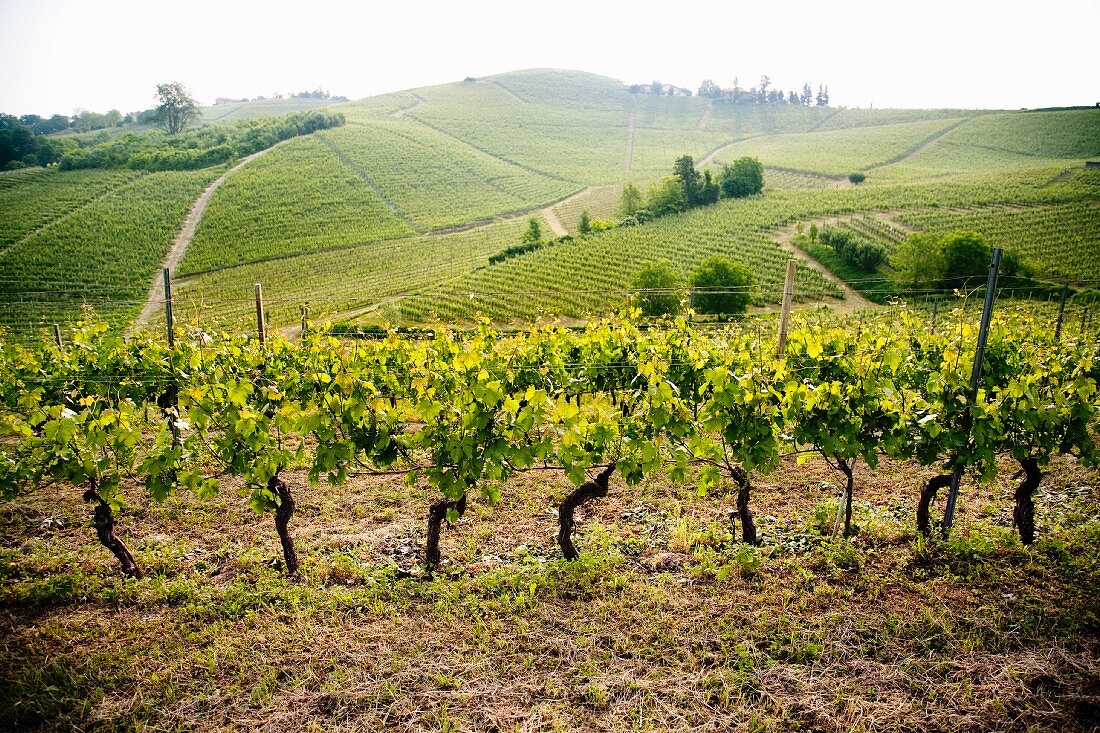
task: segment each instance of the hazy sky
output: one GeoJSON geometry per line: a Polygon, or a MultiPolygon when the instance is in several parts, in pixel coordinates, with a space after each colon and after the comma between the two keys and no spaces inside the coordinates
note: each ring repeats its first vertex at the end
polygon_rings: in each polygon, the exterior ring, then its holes
{"type": "Polygon", "coordinates": [[[767,73],[781,89],[799,89],[804,81],[828,83],[833,105],[866,106],[1015,108],[1091,104],[1100,101],[1100,0],[902,2],[878,1],[653,2],[600,3],[593,0],[422,2],[415,0],[346,3],[327,0],[276,2],[120,0],[0,0],[0,111],[17,114],[72,113],[74,109],[134,111],[152,106],[155,83],[181,80],[203,104],[218,96],[249,97],[321,87],[350,98],[532,67],[572,68],[600,73],[629,82],[663,81],[695,89],[704,77],[728,87],[736,75],[746,88],[767,73]]]}

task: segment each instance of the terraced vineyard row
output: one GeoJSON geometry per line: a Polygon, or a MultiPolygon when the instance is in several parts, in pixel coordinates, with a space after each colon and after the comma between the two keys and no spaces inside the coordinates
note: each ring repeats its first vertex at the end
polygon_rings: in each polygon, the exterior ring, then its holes
{"type": "Polygon", "coordinates": [[[967,209],[922,209],[903,213],[898,216],[899,221],[935,233],[943,233],[960,230],[980,231],[991,244],[1023,255],[1039,267],[1041,277],[1056,279],[1067,277],[1078,280],[1100,281],[1100,209],[1091,202],[1085,201],[1049,206],[1018,207],[1012,206],[998,206],[967,209]]]}
{"type": "Polygon", "coordinates": [[[201,191],[221,170],[207,170],[192,172],[164,172],[145,175],[101,197],[81,210],[79,217],[67,217],[25,239],[20,244],[0,254],[0,327],[14,327],[21,333],[33,332],[35,324],[63,322],[79,316],[84,301],[94,305],[103,315],[120,324],[133,317],[140,308],[153,275],[166,254],[183,217],[201,191]]]}
{"type": "MultiPolygon", "coordinates": [[[[499,322],[530,319],[545,310],[556,315],[575,317],[601,313],[627,302],[630,280],[644,262],[667,259],[688,274],[707,257],[717,254],[728,255],[750,267],[758,278],[760,303],[778,302],[787,256],[749,216],[738,216],[736,210],[728,206],[723,210],[698,210],[639,227],[615,229],[571,242],[544,248],[485,269],[431,293],[403,299],[400,304],[402,317],[415,322],[435,320],[468,322],[479,312],[499,322]]],[[[840,293],[815,271],[800,266],[798,296],[803,300],[818,300],[840,293]]]]}
{"type": "Polygon", "coordinates": [[[223,268],[249,262],[304,253],[334,247],[409,236],[414,233],[411,227],[387,208],[385,203],[367,182],[350,169],[318,138],[312,136],[287,142],[230,176],[213,197],[179,270],[181,275],[223,268]]]}
{"type": "Polygon", "coordinates": [[[108,191],[138,178],[142,173],[125,170],[93,170],[62,173],[55,170],[28,169],[36,173],[15,172],[0,175],[0,252],[38,228],[47,225],[108,191]]]}
{"type": "Polygon", "coordinates": [[[715,162],[728,163],[741,156],[757,157],[766,166],[799,170],[833,176],[841,176],[875,166],[880,166],[905,155],[953,124],[955,120],[927,120],[900,124],[768,137],[749,140],[718,156],[715,162]]]}
{"type": "Polygon", "coordinates": [[[560,204],[555,206],[554,209],[560,220],[570,233],[576,233],[582,211],[587,211],[592,220],[617,220],[616,213],[620,203],[622,192],[622,187],[613,185],[596,187],[581,195],[575,196],[560,204]]]}
{"type": "Polygon", "coordinates": [[[537,174],[492,157],[424,126],[393,120],[350,126],[321,135],[331,142],[340,157],[369,182],[413,227],[422,232],[447,227],[527,209],[568,195],[578,190],[578,185],[537,174]]]}
{"type": "Polygon", "coordinates": [[[783,170],[774,168],[765,168],[765,187],[781,189],[817,189],[833,187],[836,182],[832,179],[816,175],[783,170]]]}
{"type": "MultiPolygon", "coordinates": [[[[388,303],[390,297],[426,288],[485,266],[489,256],[518,241],[526,225],[526,218],[507,220],[465,231],[375,243],[250,264],[206,273],[175,284],[176,316],[181,324],[194,324],[207,328],[221,326],[233,330],[254,325],[253,284],[260,281],[264,287],[266,309],[270,329],[282,329],[299,324],[301,306],[308,304],[313,321],[376,305],[381,306],[362,317],[367,320],[397,320],[396,308],[388,303]]],[[[158,321],[149,326],[155,330],[163,327],[163,318],[158,315],[158,321]]]]}

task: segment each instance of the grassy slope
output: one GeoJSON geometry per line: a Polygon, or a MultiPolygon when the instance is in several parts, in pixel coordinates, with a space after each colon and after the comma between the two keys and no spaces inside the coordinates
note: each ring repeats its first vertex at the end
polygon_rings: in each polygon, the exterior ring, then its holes
{"type": "Polygon", "coordinates": [[[210,124],[275,116],[281,116],[301,111],[322,108],[338,108],[343,104],[323,99],[292,99],[278,99],[256,100],[240,103],[231,103],[200,108],[200,121],[204,124],[210,124]]]}

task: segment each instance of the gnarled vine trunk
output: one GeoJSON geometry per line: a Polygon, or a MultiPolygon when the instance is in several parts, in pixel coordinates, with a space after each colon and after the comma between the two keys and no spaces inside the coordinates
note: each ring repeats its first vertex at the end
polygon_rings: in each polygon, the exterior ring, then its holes
{"type": "Polygon", "coordinates": [[[425,546],[424,562],[426,570],[430,572],[438,567],[441,560],[440,556],[439,543],[442,524],[446,518],[449,510],[454,509],[460,518],[464,514],[467,504],[467,497],[465,494],[457,501],[445,499],[432,503],[429,509],[427,535],[425,546]]]}
{"type": "Polygon", "coordinates": [[[934,476],[927,481],[921,493],[916,515],[918,532],[927,537],[931,535],[930,505],[937,495],[938,490],[950,486],[952,479],[952,474],[943,474],[934,476]]]}
{"type": "Polygon", "coordinates": [[[850,461],[843,459],[838,459],[838,466],[846,478],[845,497],[844,530],[842,535],[846,538],[851,535],[851,527],[852,507],[854,484],[854,468],[855,460],[850,461]]]}
{"type": "Polygon", "coordinates": [[[1029,457],[1020,461],[1022,469],[1016,476],[1023,476],[1023,481],[1017,488],[1015,494],[1015,504],[1013,514],[1013,523],[1020,533],[1021,541],[1026,545],[1033,544],[1035,536],[1034,505],[1033,496],[1039,487],[1043,474],[1035,457],[1029,457]]]}
{"type": "Polygon", "coordinates": [[[282,548],[286,569],[288,575],[297,575],[299,564],[293,542],[288,530],[288,526],[295,510],[295,502],[289,488],[283,480],[277,474],[268,480],[268,490],[274,494],[277,498],[275,514],[275,524],[282,548]]]}
{"type": "Polygon", "coordinates": [[[558,542],[566,559],[571,561],[578,558],[579,554],[571,539],[572,531],[575,525],[574,514],[577,507],[591,499],[607,497],[609,480],[615,469],[616,464],[612,463],[597,475],[594,481],[585,482],[567,495],[559,505],[558,516],[559,525],[558,542]]]}
{"type": "Polygon", "coordinates": [[[752,513],[749,507],[751,484],[747,472],[741,466],[735,466],[731,472],[731,476],[738,487],[736,503],[736,509],[733,516],[740,520],[743,541],[749,544],[755,545],[759,544],[757,533],[752,513]]]}
{"type": "Polygon", "coordinates": [[[89,479],[91,487],[83,495],[84,501],[95,502],[96,506],[93,513],[93,523],[98,539],[119,561],[123,575],[135,578],[141,578],[142,574],[131,553],[122,540],[114,533],[115,523],[110,506],[99,495],[97,482],[93,479],[89,479]]]}

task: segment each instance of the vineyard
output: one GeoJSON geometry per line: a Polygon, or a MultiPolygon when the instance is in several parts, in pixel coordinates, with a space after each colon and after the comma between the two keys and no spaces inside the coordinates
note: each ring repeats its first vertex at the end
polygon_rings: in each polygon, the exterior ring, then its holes
{"type": "MultiPolygon", "coordinates": [[[[0,326],[27,333],[54,322],[68,322],[79,316],[85,303],[93,305],[103,316],[116,323],[127,323],[135,317],[144,301],[152,275],[164,258],[183,217],[203,188],[219,173],[219,169],[190,172],[158,172],[136,177],[124,173],[121,179],[108,176],[108,180],[125,181],[85,203],[72,200],[66,212],[35,229],[0,253],[0,326]]],[[[58,184],[74,175],[84,179],[84,172],[47,174],[35,180],[51,181],[56,174],[58,184]]],[[[68,188],[59,184],[57,191],[64,193],[68,188]]]]}
{"type": "Polygon", "coordinates": [[[835,727],[854,714],[859,694],[818,710],[831,695],[804,676],[820,665],[855,686],[905,660],[863,710],[879,718],[893,705],[925,709],[919,679],[970,674],[975,687],[922,718],[942,727],[1007,725],[1009,713],[983,707],[992,694],[1031,724],[1077,726],[1095,703],[1096,561],[1095,467],[1100,459],[1100,366],[1095,327],[1051,328],[1051,311],[998,304],[976,392],[969,385],[977,335],[975,307],[962,301],[937,313],[899,307],[849,321],[814,312],[798,316],[778,357],[773,322],[754,320],[715,330],[679,320],[647,329],[629,314],[572,330],[543,325],[512,336],[484,326],[415,340],[342,341],[315,329],[297,343],[201,333],[176,339],[120,338],[94,319],[64,337],[63,347],[0,345],[0,486],[5,494],[4,601],[11,609],[68,604],[129,619],[106,633],[130,655],[154,619],[167,626],[164,655],[141,656],[137,702],[130,657],[92,658],[69,652],[42,667],[55,642],[91,621],[84,611],[46,633],[14,628],[17,610],[4,617],[11,662],[0,689],[32,705],[4,706],[5,725],[207,721],[216,708],[193,708],[232,664],[239,690],[215,695],[245,719],[280,708],[324,728],[348,713],[404,726],[503,725],[508,714],[485,685],[514,666],[523,684],[550,685],[520,693],[547,701],[544,715],[612,728],[634,714],[660,729],[678,721],[728,721],[744,709],[775,726],[835,727]],[[952,539],[939,538],[946,476],[956,469],[965,477],[952,539]],[[287,646],[303,631],[353,655],[305,662],[287,646]],[[331,635],[358,625],[383,631],[389,647],[368,648],[331,635]],[[999,667],[1034,682],[1040,669],[1058,684],[994,691],[999,667]],[[261,636],[265,652],[235,645],[236,628],[261,636]],[[401,664],[431,648],[427,677],[401,664]],[[669,645],[695,631],[699,640],[677,655],[669,645]],[[683,677],[670,688],[657,683],[678,668],[683,677]],[[451,630],[439,646],[419,635],[451,630]]]}
{"type": "MultiPolygon", "coordinates": [[[[274,300],[272,328],[291,329],[307,302],[314,319],[353,317],[372,324],[474,323],[479,312],[502,324],[525,321],[539,314],[577,319],[602,316],[625,305],[633,276],[645,260],[666,259],[685,276],[707,255],[721,254],[761,268],[756,306],[772,307],[784,258],[779,233],[796,223],[858,216],[887,219],[917,230],[975,228],[993,242],[1030,259],[1039,280],[1057,284],[1066,276],[1087,288],[1095,276],[1092,204],[1098,192],[1095,172],[1081,168],[1082,159],[1100,153],[1095,110],[1028,112],[848,109],[730,104],[693,97],[634,95],[616,80],[577,72],[532,70],[372,97],[338,106],[346,125],[281,143],[230,175],[214,193],[175,274],[190,318],[237,329],[249,320],[248,293],[260,281],[274,300]],[[758,156],[766,170],[764,195],[649,224],[597,234],[489,266],[488,257],[515,245],[527,217],[547,224],[553,216],[575,236],[581,212],[615,222],[621,185],[633,181],[644,191],[684,153],[712,172],[744,155],[758,156]],[[847,187],[847,174],[865,170],[867,182],[847,187]]],[[[31,171],[0,174],[0,260],[7,281],[0,283],[0,320],[14,337],[32,341],[42,328],[73,323],[89,304],[117,329],[128,327],[200,188],[225,172],[218,167],[192,173],[147,177],[131,171],[31,171]]],[[[814,265],[799,271],[798,301],[836,304],[838,291],[814,265]]],[[[302,99],[226,105],[225,120],[291,107],[302,99]]],[[[823,265],[842,278],[867,278],[828,261],[823,265]]],[[[217,124],[202,129],[205,136],[217,135],[217,124]]]]}

